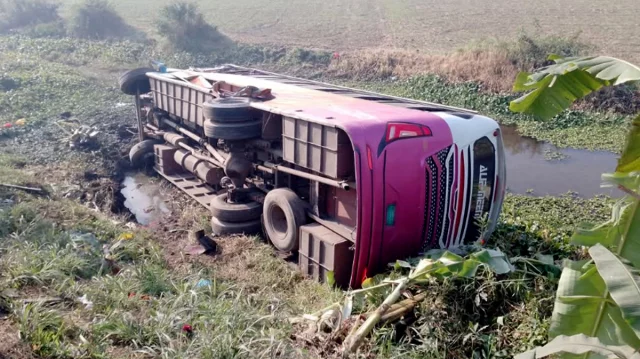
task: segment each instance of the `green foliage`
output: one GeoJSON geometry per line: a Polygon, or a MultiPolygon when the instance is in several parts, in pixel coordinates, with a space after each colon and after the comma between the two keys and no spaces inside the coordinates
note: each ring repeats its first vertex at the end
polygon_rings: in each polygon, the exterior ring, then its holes
{"type": "Polygon", "coordinates": [[[541,119],[549,119],[566,109],[578,99],[582,98],[604,86],[617,85],[629,82],[640,81],[640,68],[625,61],[605,56],[576,58],[564,58],[553,55],[548,58],[556,63],[544,68],[533,74],[523,72],[519,74],[514,87],[514,91],[530,91],[525,95],[513,101],[510,106],[511,111],[529,113],[541,119]]]}
{"type": "Polygon", "coordinates": [[[616,170],[619,173],[627,174],[640,168],[640,146],[636,145],[640,142],[640,114],[633,121],[629,132],[626,146],[618,163],[616,170]]]}
{"type": "Polygon", "coordinates": [[[28,27],[41,24],[55,23],[59,22],[60,18],[58,14],[58,10],[59,4],[46,0],[0,0],[0,32],[28,27]]]}
{"type": "Polygon", "coordinates": [[[588,46],[579,41],[579,33],[569,36],[547,35],[540,35],[539,30],[536,32],[521,31],[513,42],[508,42],[502,47],[507,50],[508,56],[522,70],[538,68],[548,63],[547,54],[557,54],[564,57],[578,56],[585,52],[588,48],[588,46]]]}
{"type": "Polygon", "coordinates": [[[190,52],[206,52],[222,48],[229,45],[230,41],[213,26],[206,21],[203,14],[199,10],[197,6],[193,3],[183,1],[174,3],[166,6],[162,9],[156,26],[159,35],[165,38],[170,48],[178,50],[182,50],[190,52]]]}
{"type": "Polygon", "coordinates": [[[45,309],[40,305],[28,304],[19,309],[20,334],[22,339],[30,343],[36,354],[45,357],[68,358],[72,357],[68,348],[64,344],[64,340],[69,334],[70,328],[65,322],[61,315],[55,311],[45,309]]]}
{"type": "Polygon", "coordinates": [[[588,355],[589,353],[602,355],[609,358],[614,357],[621,359],[640,359],[640,354],[630,346],[619,346],[607,345],[603,343],[596,338],[591,338],[584,335],[577,335],[573,336],[559,336],[543,347],[516,356],[515,359],[533,359],[546,357],[550,355],[562,353],[571,354],[577,354],[588,355]]]}
{"type": "Polygon", "coordinates": [[[427,281],[433,277],[439,278],[458,277],[472,278],[476,276],[479,268],[483,267],[497,274],[505,274],[513,271],[514,269],[506,256],[499,250],[484,249],[477,252],[472,253],[466,258],[457,254],[447,251],[440,251],[428,252],[425,258],[421,259],[417,265],[411,272],[408,277],[411,281],[420,282],[427,281]]]}
{"type": "MultiPolygon", "coordinates": [[[[533,358],[561,352],[579,354],[594,352],[610,355],[612,346],[640,348],[640,277],[637,272],[640,265],[640,172],[640,142],[638,138],[638,119],[635,119],[616,173],[612,175],[603,175],[604,179],[624,190],[629,195],[615,203],[610,221],[589,229],[579,229],[571,240],[574,245],[590,246],[589,253],[593,261],[567,261],[559,282],[549,336],[555,339],[549,345],[523,356],[533,358]],[[570,338],[562,337],[566,335],[575,336],[570,338]]],[[[534,90],[511,104],[513,110],[532,113],[541,118],[549,118],[568,107],[576,100],[603,86],[620,84],[640,80],[640,68],[620,60],[607,57],[573,58],[563,59],[555,57],[556,63],[534,74],[521,74],[515,85],[516,90],[534,90]]],[[[619,353],[619,358],[634,355],[632,350],[626,353],[619,353]]]]}
{"type": "Polygon", "coordinates": [[[133,37],[136,33],[134,29],[126,23],[120,15],[116,11],[111,3],[107,0],[84,0],[84,2],[76,6],[70,19],[68,29],[70,35],[81,38],[98,39],[133,37]]]}

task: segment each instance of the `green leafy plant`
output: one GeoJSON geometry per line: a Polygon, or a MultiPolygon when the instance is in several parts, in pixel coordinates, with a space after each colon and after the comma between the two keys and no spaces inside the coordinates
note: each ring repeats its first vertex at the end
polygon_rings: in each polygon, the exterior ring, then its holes
{"type": "MultiPolygon", "coordinates": [[[[624,358],[637,358],[640,345],[640,247],[640,114],[632,122],[626,145],[614,174],[602,176],[606,182],[623,190],[627,195],[614,205],[611,219],[607,222],[591,228],[579,228],[571,239],[573,244],[589,247],[590,261],[566,261],[559,283],[549,335],[553,340],[545,346],[522,354],[519,358],[537,358],[559,353],[565,355],[580,354],[584,359],[595,355],[624,358]]],[[[549,119],[570,106],[575,101],[604,86],[615,85],[640,81],[640,68],[627,62],[609,57],[563,58],[552,56],[555,64],[542,69],[535,74],[520,73],[513,89],[520,91],[531,91],[511,103],[511,110],[531,114],[542,119],[549,119]]]]}
{"type": "Polygon", "coordinates": [[[349,335],[345,338],[343,355],[347,356],[357,350],[363,341],[381,321],[387,321],[391,318],[397,319],[411,310],[419,302],[425,299],[426,293],[420,293],[409,299],[397,303],[405,292],[412,287],[428,283],[433,280],[442,280],[452,278],[474,278],[482,267],[496,274],[505,274],[515,270],[508,259],[500,250],[485,249],[475,251],[464,257],[453,252],[442,250],[432,250],[414,264],[406,261],[397,261],[395,265],[396,269],[409,268],[409,274],[396,279],[390,278],[376,284],[374,278],[369,278],[362,283],[363,289],[353,291],[347,294],[344,305],[337,303],[311,315],[307,315],[301,319],[314,321],[318,327],[328,326],[338,331],[343,321],[350,318],[354,305],[354,297],[361,294],[372,295],[382,288],[393,286],[393,290],[385,297],[382,303],[375,311],[366,314],[367,320],[361,325],[355,324],[351,329],[349,335]]]}

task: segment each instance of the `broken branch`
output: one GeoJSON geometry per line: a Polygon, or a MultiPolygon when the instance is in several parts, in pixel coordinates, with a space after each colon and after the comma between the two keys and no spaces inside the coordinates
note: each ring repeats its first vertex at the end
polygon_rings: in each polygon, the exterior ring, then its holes
{"type": "Polygon", "coordinates": [[[23,186],[15,185],[0,183],[0,187],[4,187],[8,188],[21,190],[31,192],[42,192],[44,191],[40,188],[27,187],[23,186]]]}
{"type": "Polygon", "coordinates": [[[396,283],[398,284],[391,294],[385,299],[381,306],[376,309],[358,329],[353,335],[349,335],[345,340],[345,349],[342,357],[346,357],[351,353],[356,351],[364,339],[380,321],[383,316],[388,312],[392,305],[396,303],[404,291],[407,287],[410,280],[407,276],[396,283]]]}

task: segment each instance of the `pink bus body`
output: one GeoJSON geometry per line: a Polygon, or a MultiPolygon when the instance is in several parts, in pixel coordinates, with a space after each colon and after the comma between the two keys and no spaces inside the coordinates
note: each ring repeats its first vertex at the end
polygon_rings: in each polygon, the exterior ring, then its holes
{"type": "MultiPolygon", "coordinates": [[[[352,150],[345,156],[353,156],[351,178],[333,178],[354,182],[356,187],[347,192],[336,188],[320,192],[324,202],[319,207],[341,207],[324,215],[345,228],[339,234],[351,243],[352,259],[348,286],[359,287],[364,279],[384,270],[388,263],[415,255],[433,248],[449,248],[481,241],[493,231],[502,207],[506,178],[501,132],[497,122],[469,111],[430,103],[388,96],[234,66],[217,69],[204,69],[185,73],[200,76],[213,83],[220,83],[233,89],[252,87],[271,90],[271,99],[251,102],[251,107],[261,113],[336,129],[347,136],[352,150]],[[352,218],[341,222],[339,213],[348,213],[352,218]],[[350,200],[355,209],[348,210],[350,200]]],[[[175,71],[167,74],[147,74],[152,80],[152,87],[164,83],[182,83],[182,87],[203,90],[191,84],[177,80],[175,71]]],[[[154,91],[155,106],[186,122],[189,116],[180,115],[180,110],[159,104],[168,89],[154,91]]],[[[190,128],[198,134],[199,127],[197,118],[190,128]]],[[[257,161],[254,165],[258,172],[264,162],[257,161]]],[[[306,170],[298,162],[292,168],[306,170]]],[[[307,170],[316,175],[324,175],[321,171],[307,170]]]]}

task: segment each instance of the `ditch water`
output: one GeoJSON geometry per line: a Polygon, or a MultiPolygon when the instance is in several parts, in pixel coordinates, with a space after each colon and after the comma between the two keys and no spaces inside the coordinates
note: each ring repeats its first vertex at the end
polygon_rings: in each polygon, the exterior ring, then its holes
{"type": "Polygon", "coordinates": [[[122,185],[121,193],[125,199],[124,205],[135,217],[137,222],[143,225],[149,225],[160,222],[163,217],[170,214],[171,212],[167,205],[167,198],[160,192],[160,185],[147,175],[143,173],[130,173],[126,175],[122,185]]]}
{"type": "Polygon", "coordinates": [[[614,153],[601,151],[593,151],[565,148],[558,148],[548,143],[519,135],[514,127],[502,126],[502,132],[506,155],[507,177],[507,188],[509,192],[521,194],[529,193],[536,196],[565,194],[570,191],[574,192],[583,197],[590,197],[600,194],[615,196],[621,196],[620,190],[609,188],[601,188],[601,174],[613,172],[617,163],[618,155],[614,153]]]}

